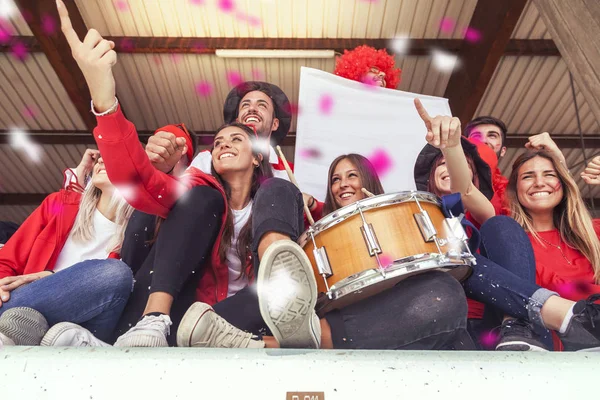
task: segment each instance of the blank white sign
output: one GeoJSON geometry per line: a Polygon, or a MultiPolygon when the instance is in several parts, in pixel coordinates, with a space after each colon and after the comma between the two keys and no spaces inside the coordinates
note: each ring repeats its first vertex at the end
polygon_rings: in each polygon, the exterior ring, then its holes
{"type": "Polygon", "coordinates": [[[302,67],[301,72],[296,146],[295,153],[295,172],[301,191],[308,193],[323,201],[326,194],[327,174],[330,163],[341,154],[358,153],[374,161],[384,161],[386,156],[391,160],[391,165],[380,178],[386,192],[395,192],[415,189],[413,171],[414,164],[419,153],[426,143],[425,139],[426,129],[413,104],[415,96],[420,99],[431,116],[440,115],[451,115],[448,99],[368,86],[361,83],[342,78],[320,70],[302,67]]]}

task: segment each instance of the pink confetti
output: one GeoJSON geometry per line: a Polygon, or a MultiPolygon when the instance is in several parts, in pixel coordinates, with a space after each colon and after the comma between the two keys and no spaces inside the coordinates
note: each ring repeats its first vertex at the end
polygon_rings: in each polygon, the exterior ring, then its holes
{"type": "Polygon", "coordinates": [[[232,86],[236,86],[240,84],[244,81],[240,73],[235,71],[227,71],[226,76],[228,83],[232,86]]]}
{"type": "Polygon", "coordinates": [[[8,32],[8,30],[5,30],[1,25],[0,28],[0,44],[5,44],[9,41],[11,36],[8,32]]]}
{"type": "Polygon", "coordinates": [[[204,4],[204,0],[190,0],[190,4],[197,6],[199,6],[204,4]]]}
{"type": "Polygon", "coordinates": [[[241,21],[247,22],[249,25],[254,26],[256,27],[261,25],[262,23],[261,19],[258,17],[250,15],[245,13],[239,12],[237,12],[236,15],[237,19],[241,21]]]}
{"type": "Polygon", "coordinates": [[[472,43],[476,43],[480,41],[482,37],[482,35],[480,31],[476,29],[469,27],[465,30],[464,34],[465,40],[472,43]]]}
{"type": "Polygon", "coordinates": [[[287,103],[289,104],[285,106],[285,111],[293,115],[299,115],[301,110],[299,105],[294,103],[287,103]]]}
{"type": "Polygon", "coordinates": [[[122,12],[130,11],[129,10],[129,5],[127,1],[125,0],[117,0],[113,2],[115,3],[114,4],[117,9],[118,10],[122,12]]]}
{"type": "Polygon", "coordinates": [[[63,208],[63,204],[53,203],[51,207],[51,208],[50,212],[55,215],[58,215],[62,212],[63,208]]]}
{"type": "Polygon", "coordinates": [[[331,114],[334,105],[334,101],[332,97],[332,96],[325,94],[326,95],[322,95],[319,101],[319,108],[322,114],[329,115],[331,114]]]}
{"type": "Polygon", "coordinates": [[[26,47],[21,41],[17,42],[12,46],[11,53],[15,59],[16,58],[19,61],[23,62],[28,56],[28,51],[26,47]]]}
{"type": "Polygon", "coordinates": [[[393,263],[393,257],[390,256],[384,253],[383,253],[379,255],[379,259],[381,264],[384,268],[390,267],[393,263]]]}
{"type": "Polygon", "coordinates": [[[132,40],[127,38],[123,38],[119,43],[119,50],[122,51],[129,52],[133,50],[134,48],[134,44],[132,40]]]}
{"type": "Polygon", "coordinates": [[[231,13],[235,8],[235,4],[233,0],[219,0],[218,2],[218,6],[220,10],[226,13],[231,13]]]}
{"type": "Polygon", "coordinates": [[[484,347],[485,348],[494,348],[499,339],[499,334],[495,331],[490,331],[488,332],[484,332],[480,337],[480,342],[484,347]]]}
{"type": "Polygon", "coordinates": [[[171,52],[170,57],[173,62],[173,63],[177,64],[183,60],[183,56],[182,54],[172,53],[171,52]]]}
{"type": "Polygon", "coordinates": [[[22,115],[26,118],[31,119],[36,117],[37,115],[37,111],[34,106],[25,106],[23,110],[22,111],[22,115]]]}
{"type": "Polygon", "coordinates": [[[48,35],[52,35],[56,32],[57,28],[56,22],[54,18],[50,15],[44,15],[41,20],[41,24],[43,32],[48,35]]]}
{"type": "Polygon", "coordinates": [[[572,297],[576,292],[576,285],[572,282],[568,282],[557,285],[557,289],[558,293],[563,297],[572,297]]]}
{"type": "Polygon", "coordinates": [[[251,73],[254,80],[259,80],[259,81],[264,79],[264,74],[259,69],[255,68],[256,69],[252,69],[251,73]]]}
{"type": "Polygon", "coordinates": [[[196,53],[202,53],[206,48],[205,44],[201,41],[199,41],[195,43],[194,44],[192,47],[192,51],[196,53]]]}
{"type": "Polygon", "coordinates": [[[298,154],[300,158],[305,159],[318,159],[322,157],[322,154],[319,149],[315,148],[306,148],[308,149],[303,149],[299,150],[298,154]]]}
{"type": "Polygon", "coordinates": [[[162,58],[160,56],[156,55],[154,55],[153,58],[154,63],[157,65],[161,65],[162,63],[162,58]]]}
{"type": "Polygon", "coordinates": [[[209,82],[205,81],[202,81],[197,83],[195,88],[197,93],[201,96],[205,97],[209,96],[212,92],[213,91],[213,87],[209,82]]]}
{"type": "Polygon", "coordinates": [[[382,149],[376,149],[372,155],[368,158],[372,165],[375,171],[374,172],[379,175],[380,179],[382,177],[390,171],[393,165],[392,158],[388,155],[386,151],[382,149]]]}
{"type": "Polygon", "coordinates": [[[455,21],[452,19],[448,17],[444,17],[440,22],[440,30],[445,33],[452,33],[455,25],[455,21]]]}

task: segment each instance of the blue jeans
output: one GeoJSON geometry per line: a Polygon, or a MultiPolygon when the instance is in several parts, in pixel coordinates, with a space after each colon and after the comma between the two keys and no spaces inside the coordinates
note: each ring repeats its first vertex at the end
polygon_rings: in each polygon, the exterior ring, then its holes
{"type": "Polygon", "coordinates": [[[542,321],[541,314],[541,308],[550,296],[559,294],[540,287],[536,283],[536,270],[534,253],[529,238],[519,224],[511,218],[504,216],[496,216],[485,222],[480,229],[482,240],[480,249],[482,254],[476,254],[477,265],[473,266],[473,274],[463,283],[468,297],[493,307],[505,314],[532,322],[538,334],[544,336],[549,334],[542,321]]]}
{"type": "Polygon", "coordinates": [[[18,307],[28,307],[39,311],[46,319],[50,326],[62,322],[72,322],[80,325],[91,331],[98,338],[105,341],[109,339],[128,299],[132,289],[133,282],[132,273],[129,267],[120,260],[107,259],[105,260],[86,260],[61,271],[20,287],[11,292],[10,300],[0,307],[0,315],[8,309],[18,307]]]}

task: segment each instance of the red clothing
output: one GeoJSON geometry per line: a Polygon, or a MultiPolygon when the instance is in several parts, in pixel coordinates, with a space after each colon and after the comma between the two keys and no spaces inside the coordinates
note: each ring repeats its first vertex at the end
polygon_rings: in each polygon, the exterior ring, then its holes
{"type": "MultiPolygon", "coordinates": [[[[135,208],[146,213],[166,218],[177,200],[190,188],[196,186],[209,186],[218,190],[222,195],[227,208],[227,200],[224,190],[214,177],[203,172],[193,167],[189,168],[183,176],[177,178],[166,174],[154,168],[150,162],[140,142],[134,125],[124,117],[120,109],[115,113],[101,117],[97,117],[98,126],[94,129],[94,137],[104,161],[109,178],[114,185],[126,187],[122,192],[129,203],[135,208]]],[[[221,262],[218,253],[227,213],[223,213],[222,221],[220,230],[208,261],[207,270],[199,281],[196,294],[197,300],[207,303],[211,305],[226,298],[228,289],[228,268],[226,264],[221,262]]]]}
{"type": "MultiPolygon", "coordinates": [[[[0,279],[10,276],[15,276],[40,272],[46,270],[53,270],[56,262],[72,228],[79,209],[81,194],[71,190],[61,190],[46,197],[40,206],[30,215],[6,244],[0,252],[0,279]]],[[[111,253],[108,258],[118,258],[119,254],[111,253]]]]}
{"type": "Polygon", "coordinates": [[[510,215],[510,211],[506,197],[506,189],[508,185],[508,179],[501,174],[500,170],[497,168],[493,170],[492,179],[492,184],[494,191],[494,195],[491,200],[492,205],[496,211],[496,215],[510,215]]]}
{"type": "MultiPolygon", "coordinates": [[[[536,282],[540,286],[559,293],[563,297],[575,301],[582,300],[595,293],[600,293],[600,285],[596,284],[591,263],[581,252],[564,244],[557,229],[538,233],[539,236],[551,245],[534,238],[532,234],[528,233],[534,251],[536,263],[536,282]],[[561,249],[557,249],[556,245],[560,245],[561,249]]],[[[594,227],[596,234],[600,235],[600,220],[594,220],[594,227]]]]}

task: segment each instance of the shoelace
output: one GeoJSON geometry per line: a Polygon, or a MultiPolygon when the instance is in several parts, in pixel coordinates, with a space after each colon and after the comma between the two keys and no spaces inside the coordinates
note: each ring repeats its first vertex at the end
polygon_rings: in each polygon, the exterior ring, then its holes
{"type": "Polygon", "coordinates": [[[166,326],[167,335],[171,334],[170,333],[170,328],[171,322],[169,317],[165,315],[158,316],[146,316],[127,332],[133,332],[137,330],[152,329],[164,332],[166,326]]]}
{"type": "Polygon", "coordinates": [[[597,294],[594,294],[589,296],[586,300],[585,307],[583,311],[578,315],[586,316],[590,321],[593,328],[595,329],[596,327],[595,321],[600,321],[600,305],[594,303],[600,299],[600,293],[597,294]]]}
{"type": "Polygon", "coordinates": [[[251,339],[252,334],[244,332],[232,325],[222,318],[217,315],[214,322],[214,329],[216,330],[217,334],[214,341],[222,341],[221,345],[225,347],[230,348],[247,347],[246,341],[251,339]]]}

